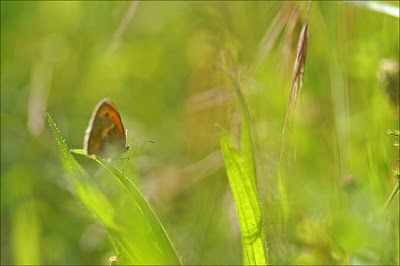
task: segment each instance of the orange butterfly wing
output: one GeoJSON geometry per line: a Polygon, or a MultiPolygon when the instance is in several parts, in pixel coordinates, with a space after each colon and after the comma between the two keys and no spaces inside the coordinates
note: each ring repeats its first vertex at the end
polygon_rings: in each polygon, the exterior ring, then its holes
{"type": "Polygon", "coordinates": [[[84,148],[88,155],[95,155],[101,158],[112,158],[116,157],[127,150],[126,141],[126,136],[119,112],[114,104],[109,99],[103,99],[96,107],[92,115],[86,134],[84,144],[84,148]]]}

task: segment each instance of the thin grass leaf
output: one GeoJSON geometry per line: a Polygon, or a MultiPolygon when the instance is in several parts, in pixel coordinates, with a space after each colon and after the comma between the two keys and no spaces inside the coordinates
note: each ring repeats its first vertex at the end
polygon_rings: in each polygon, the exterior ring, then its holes
{"type": "Polygon", "coordinates": [[[250,74],[255,74],[258,70],[266,58],[278,39],[279,35],[282,31],[289,17],[285,15],[286,11],[283,7],[277,14],[274,18],[271,24],[267,30],[263,38],[260,43],[253,63],[249,71],[250,74]]]}
{"type": "Polygon", "coordinates": [[[238,77],[238,75],[233,73],[223,66],[220,66],[229,76],[235,88],[235,90],[238,96],[242,111],[243,118],[242,121],[241,149],[241,153],[243,158],[243,164],[250,179],[254,188],[253,189],[257,191],[256,162],[255,164],[254,146],[252,133],[251,126],[251,119],[247,102],[242,91],[240,83],[238,77]]]}
{"type": "Polygon", "coordinates": [[[46,115],[51,127],[56,135],[56,139],[62,152],[61,160],[66,171],[70,173],[71,179],[78,196],[87,207],[96,214],[99,219],[103,221],[106,227],[117,230],[119,229],[114,220],[116,215],[114,210],[108,201],[90,177],[74,158],[69,151],[56,126],[48,112],[46,112],[46,115]]]}
{"type": "MultiPolygon", "coordinates": [[[[156,215],[144,197],[130,179],[114,166],[106,161],[99,158],[94,158],[98,163],[104,167],[113,175],[114,175],[123,186],[137,205],[141,213],[145,218],[146,223],[151,229],[152,239],[156,244],[157,249],[159,249],[165,257],[162,260],[169,264],[181,265],[182,264],[167,234],[161,223],[156,215]]],[[[85,150],[75,149],[70,151],[74,152],[74,153],[88,156],[85,150]]]]}
{"type": "MultiPolygon", "coordinates": [[[[254,144],[253,139],[251,125],[251,118],[247,102],[244,96],[238,76],[237,72],[233,73],[231,72],[227,72],[231,79],[234,85],[236,93],[238,97],[242,112],[242,117],[241,144],[241,155],[243,159],[243,165],[246,172],[250,180],[256,195],[258,195],[257,191],[257,178],[254,148],[254,144]]],[[[248,253],[245,253],[243,260],[249,262],[248,253]]],[[[263,243],[265,243],[264,234],[263,235],[263,243]]]]}
{"type": "MultiPolygon", "coordinates": [[[[106,161],[99,158],[94,158],[98,163],[104,167],[113,175],[114,175],[123,186],[138,206],[141,212],[146,218],[147,223],[151,227],[153,235],[153,239],[157,242],[158,248],[163,251],[163,253],[171,257],[169,260],[171,263],[178,264],[182,264],[165,230],[160,222],[158,218],[144,197],[130,179],[114,166],[106,161]]],[[[85,150],[75,149],[70,151],[74,152],[74,153],[88,156],[85,150]]]]}
{"type": "Polygon", "coordinates": [[[111,52],[115,51],[115,50],[118,46],[119,45],[123,35],[126,31],[130,22],[131,22],[137,8],[139,1],[132,1],[129,7],[118,28],[114,33],[112,43],[109,49],[111,52]]]}
{"type": "Polygon", "coordinates": [[[106,169],[116,177],[124,187],[134,201],[136,202],[151,228],[153,234],[157,244],[157,248],[164,254],[165,258],[163,259],[166,263],[171,264],[180,265],[182,264],[167,234],[164,228],[153,210],[133,182],[121,172],[117,168],[106,161],[100,159],[96,159],[96,161],[106,168],[106,169]]]}
{"type": "Polygon", "coordinates": [[[217,127],[219,134],[221,147],[228,177],[235,200],[237,208],[239,221],[242,234],[243,247],[244,251],[244,264],[251,265],[266,265],[267,261],[266,246],[261,212],[259,203],[257,190],[255,190],[250,177],[248,175],[243,163],[244,161],[230,139],[227,133],[221,126],[217,125],[217,127]]]}
{"type": "MultiPolygon", "coordinates": [[[[78,197],[90,211],[92,211],[95,215],[103,224],[107,230],[113,242],[118,248],[117,252],[126,254],[126,264],[136,264],[151,263],[155,261],[150,260],[142,255],[147,255],[143,250],[143,248],[148,249],[148,244],[142,241],[141,242],[141,247],[137,247],[130,238],[132,228],[128,228],[123,225],[116,212],[104,195],[83,168],[79,164],[70,153],[55,124],[48,113],[46,111],[46,115],[55,135],[60,148],[61,160],[65,169],[68,173],[78,197]]],[[[137,230],[136,235],[138,239],[146,237],[141,231],[137,230]]],[[[152,258],[150,255],[148,258],[152,258]]]]}
{"type": "MultiPolygon", "coordinates": [[[[118,243],[119,248],[123,250],[123,246],[119,243],[124,242],[120,237],[118,232],[122,231],[116,222],[116,212],[106,198],[83,168],[78,164],[69,151],[55,124],[48,112],[45,112],[50,125],[55,134],[59,149],[61,162],[68,173],[78,197],[90,211],[92,211],[95,215],[103,224],[108,231],[114,243],[118,243]]],[[[133,258],[129,261],[133,263],[134,254],[130,254],[133,258]]]]}
{"type": "MultiPolygon", "coordinates": [[[[155,234],[153,230],[154,224],[154,218],[147,219],[148,214],[143,209],[143,201],[139,204],[135,201],[122,211],[125,213],[117,213],[94,182],[81,166],[76,161],[66,146],[49,114],[46,111],[46,115],[58,141],[61,153],[66,156],[61,156],[65,168],[71,174],[69,175],[80,200],[98,217],[108,231],[118,253],[125,258],[117,263],[122,264],[181,264],[179,259],[171,246],[165,244],[166,240],[162,238],[161,233],[155,234]],[[123,219],[123,217],[128,217],[128,219],[123,219]]],[[[121,172],[121,179],[125,178],[124,183],[128,180],[121,172]]],[[[80,150],[74,150],[74,152],[83,154],[84,152],[80,150]]],[[[105,166],[108,163],[102,162],[105,166]]],[[[145,199],[139,193],[142,199],[145,199]]],[[[111,168],[108,165],[107,169],[111,168]]]]}

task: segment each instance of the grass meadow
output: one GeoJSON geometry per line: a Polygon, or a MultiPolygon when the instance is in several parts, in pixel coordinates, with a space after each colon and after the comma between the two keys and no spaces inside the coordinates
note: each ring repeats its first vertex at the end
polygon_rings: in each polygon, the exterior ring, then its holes
{"type": "Polygon", "coordinates": [[[399,1],[391,1],[40,1],[1,1],[1,265],[145,265],[242,265],[364,265],[399,265],[399,259],[399,1]],[[82,149],[86,129],[95,105],[104,98],[110,98],[118,108],[129,142],[134,142],[129,152],[120,156],[129,159],[112,161],[87,157],[82,149]]]}

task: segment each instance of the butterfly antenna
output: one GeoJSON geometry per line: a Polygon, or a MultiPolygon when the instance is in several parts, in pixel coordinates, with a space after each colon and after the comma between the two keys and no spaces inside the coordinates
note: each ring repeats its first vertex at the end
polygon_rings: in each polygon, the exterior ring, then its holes
{"type": "Polygon", "coordinates": [[[145,140],[141,141],[129,142],[128,145],[133,144],[145,142],[149,142],[154,144],[156,142],[149,140],[145,140]]]}

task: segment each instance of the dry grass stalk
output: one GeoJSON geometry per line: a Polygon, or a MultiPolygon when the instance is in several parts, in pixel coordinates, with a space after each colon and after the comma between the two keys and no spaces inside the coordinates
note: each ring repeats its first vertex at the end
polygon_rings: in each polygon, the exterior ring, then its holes
{"type": "Polygon", "coordinates": [[[264,62],[272,48],[274,47],[282,33],[284,40],[281,49],[283,58],[285,58],[280,62],[283,62],[282,66],[285,67],[288,63],[289,59],[293,52],[291,50],[294,39],[295,33],[298,28],[300,17],[300,13],[299,9],[297,5],[292,4],[292,2],[285,2],[285,4],[280,10],[274,18],[272,22],[268,28],[265,34],[258,47],[255,59],[248,72],[250,76],[253,76],[259,69],[262,63],[264,62]]]}
{"type": "Polygon", "coordinates": [[[120,24],[118,28],[114,33],[112,43],[109,49],[111,53],[115,51],[115,50],[118,46],[122,38],[122,36],[126,31],[128,27],[128,26],[132,19],[137,7],[137,6],[139,2],[138,0],[136,1],[132,1],[128,8],[128,9],[120,24]]]}
{"type": "Polygon", "coordinates": [[[288,16],[286,16],[286,11],[283,7],[275,17],[260,43],[256,55],[255,60],[252,65],[250,69],[250,75],[256,72],[259,68],[276,42],[280,34],[288,20],[288,16]]]}
{"type": "Polygon", "coordinates": [[[192,96],[190,96],[188,100],[185,105],[186,105],[186,110],[188,110],[188,112],[197,112],[202,111],[221,104],[227,101],[230,97],[229,90],[221,87],[216,87],[210,89],[206,91],[197,93],[192,96]]]}
{"type": "MultiPolygon", "coordinates": [[[[311,4],[311,0],[310,2],[307,15],[305,23],[302,29],[298,43],[297,52],[294,68],[288,105],[286,113],[285,121],[282,136],[283,134],[282,144],[279,163],[281,161],[285,148],[285,142],[288,126],[289,120],[291,120],[291,124],[289,137],[291,136],[293,128],[293,123],[295,119],[296,105],[298,106],[298,109],[300,108],[303,80],[307,52],[308,34],[308,18],[310,10],[311,4]],[[299,99],[299,104],[297,105],[297,99],[299,99]]],[[[297,111],[299,114],[299,110],[297,111]]]]}
{"type": "Polygon", "coordinates": [[[300,9],[296,6],[290,13],[286,26],[283,33],[283,41],[281,47],[281,54],[283,58],[281,66],[282,66],[282,70],[287,70],[291,62],[291,58],[294,58],[297,50],[294,46],[295,40],[297,33],[301,28],[301,14],[300,9]]]}

